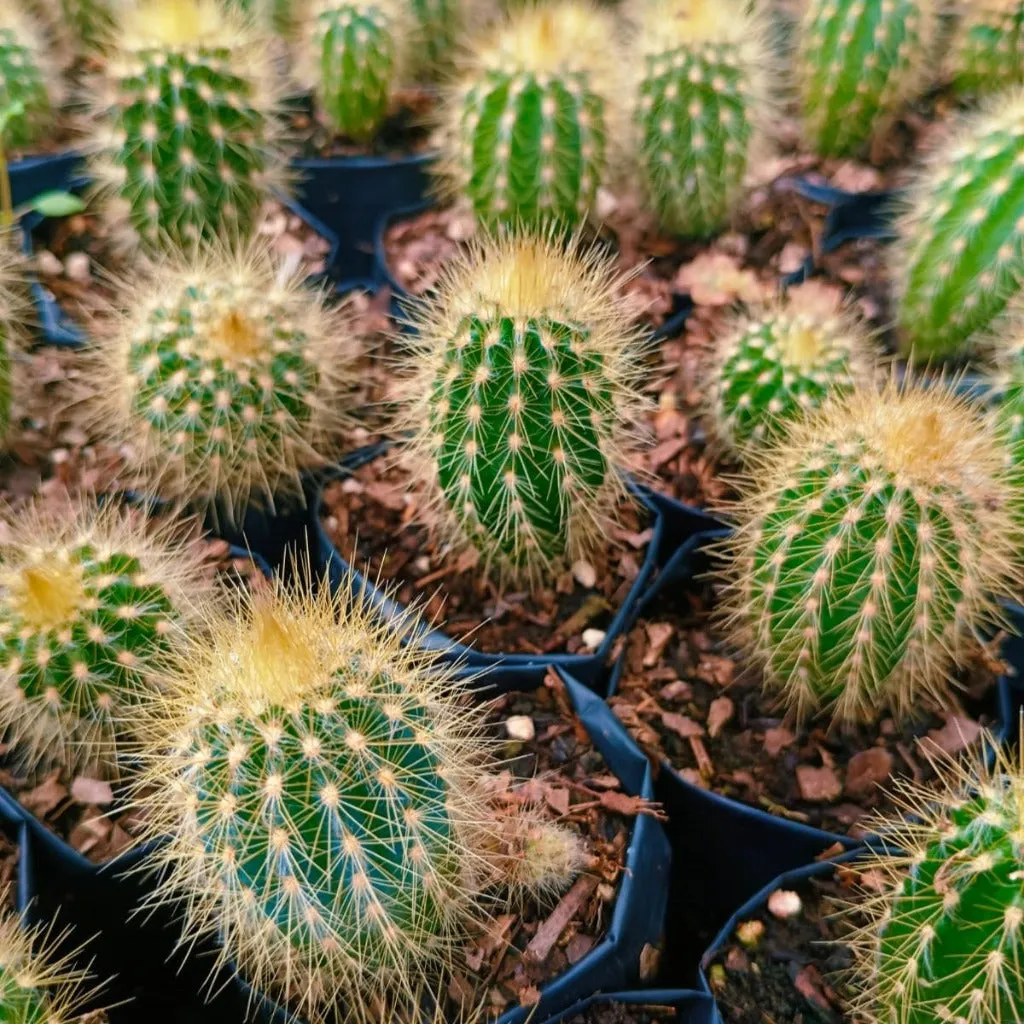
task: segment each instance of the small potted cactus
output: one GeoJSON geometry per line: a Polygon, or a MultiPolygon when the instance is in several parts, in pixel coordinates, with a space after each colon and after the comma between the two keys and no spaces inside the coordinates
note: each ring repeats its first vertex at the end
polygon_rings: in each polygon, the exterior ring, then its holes
{"type": "Polygon", "coordinates": [[[949,70],[955,90],[970,94],[985,94],[1024,82],[1024,53],[1021,35],[1024,24],[1024,4],[1019,0],[962,0],[957,9],[957,19],[949,60],[949,70]]]}

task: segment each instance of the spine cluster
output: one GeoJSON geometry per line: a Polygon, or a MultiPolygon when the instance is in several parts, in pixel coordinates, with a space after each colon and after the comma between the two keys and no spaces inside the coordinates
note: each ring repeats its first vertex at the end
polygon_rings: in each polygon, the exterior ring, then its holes
{"type": "Polygon", "coordinates": [[[13,3],[6,3],[0,13],[0,111],[20,103],[23,109],[22,114],[9,118],[4,134],[4,144],[10,150],[31,147],[42,139],[47,130],[51,128],[60,99],[58,85],[61,76],[48,57],[48,42],[40,25],[13,3]]]}
{"type": "Polygon", "coordinates": [[[1024,4],[1019,0],[968,0],[962,8],[954,39],[951,58],[953,82],[958,90],[971,93],[993,92],[1019,83],[1024,79],[1024,53],[1021,34],[1024,29],[1024,4]]]}

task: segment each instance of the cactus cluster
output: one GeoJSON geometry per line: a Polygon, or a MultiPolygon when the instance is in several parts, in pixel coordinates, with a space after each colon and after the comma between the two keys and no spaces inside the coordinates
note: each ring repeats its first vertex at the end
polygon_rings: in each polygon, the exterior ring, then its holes
{"type": "Polygon", "coordinates": [[[479,219],[490,226],[499,224],[535,226],[550,221],[572,226],[589,212],[606,172],[613,80],[608,64],[615,52],[614,31],[607,15],[582,0],[563,0],[551,4],[526,7],[512,14],[491,40],[477,51],[472,68],[451,92],[444,115],[450,148],[439,169],[452,195],[467,195],[479,219]]]}
{"type": "Polygon", "coordinates": [[[770,49],[763,17],[749,12],[741,0],[651,0],[640,5],[638,34],[629,56],[640,77],[635,89],[633,118],[640,164],[651,206],[664,226],[686,236],[707,236],[721,229],[728,221],[750,167],[764,146],[772,85],[770,49]]]}
{"type": "Polygon", "coordinates": [[[171,674],[173,699],[154,703],[149,767],[138,785],[148,829],[169,840],[154,856],[169,872],[153,900],[184,900],[188,931],[216,933],[223,951],[263,993],[294,993],[298,1011],[315,1022],[347,998],[353,1020],[379,995],[410,996],[433,967],[444,967],[468,925],[486,913],[488,888],[503,875],[566,884],[582,865],[578,837],[559,825],[509,819],[509,833],[488,803],[485,782],[492,760],[481,712],[459,697],[451,669],[375,622],[366,609],[346,607],[323,587],[318,596],[287,591],[280,586],[243,600],[237,615],[212,620],[210,637],[188,645],[171,674]]]}
{"type": "Polygon", "coordinates": [[[996,98],[986,109],[970,116],[952,139],[938,150],[911,189],[895,247],[894,274],[897,297],[896,319],[903,351],[920,362],[963,354],[972,338],[990,325],[1019,287],[1024,266],[1024,90],[1018,89],[996,98]]]}
{"type": "Polygon", "coordinates": [[[854,155],[886,127],[907,99],[916,94],[926,80],[938,25],[938,14],[934,0],[809,0],[798,33],[797,79],[808,141],[823,155],[845,156],[854,155]]]}
{"type": "Polygon", "coordinates": [[[563,248],[555,232],[503,241],[485,240],[473,246],[465,260],[447,269],[436,301],[421,307],[415,319],[419,341],[411,358],[410,402],[405,425],[411,434],[409,465],[422,478],[448,537],[456,544],[476,546],[483,554],[485,570],[496,566],[503,574],[537,577],[553,564],[580,557],[603,535],[625,490],[621,478],[632,426],[639,422],[642,407],[635,387],[641,368],[636,330],[613,294],[624,280],[596,249],[563,248]]]}
{"type": "Polygon", "coordinates": [[[85,766],[116,777],[119,742],[123,744],[133,708],[154,683],[156,662],[166,653],[174,635],[192,622],[208,588],[193,544],[169,531],[147,531],[128,513],[109,505],[102,510],[85,503],[60,514],[46,513],[40,505],[5,515],[0,574],[0,725],[16,756],[31,768],[53,765],[72,771],[85,766]]]}
{"type": "Polygon", "coordinates": [[[951,69],[954,85],[959,90],[972,93],[991,92],[1024,81],[1024,55],[1022,35],[1024,28],[1024,3],[1020,0],[967,0],[962,4],[951,52],[951,69]]]}
{"type": "Polygon", "coordinates": [[[1011,596],[1020,576],[1019,536],[1012,510],[1012,491],[999,435],[980,412],[941,381],[929,386],[891,381],[882,391],[866,390],[835,398],[798,425],[754,467],[739,508],[740,528],[727,543],[730,554],[727,619],[763,670],[766,687],[778,691],[799,717],[826,710],[839,722],[875,718],[884,708],[906,715],[922,696],[946,704],[952,671],[965,657],[973,637],[998,618],[998,598],[1011,596]]]}
{"type": "Polygon", "coordinates": [[[52,125],[60,99],[59,84],[61,76],[49,57],[49,44],[41,27],[27,12],[20,10],[16,4],[7,2],[0,11],[0,111],[19,102],[24,112],[9,119],[2,140],[7,150],[17,150],[37,144],[52,125]]]}
{"type": "Polygon", "coordinates": [[[235,10],[216,0],[142,0],[122,13],[116,45],[106,61],[104,81],[94,101],[91,171],[106,202],[109,220],[124,227],[128,238],[154,248],[164,244],[193,244],[201,239],[248,234],[270,186],[279,181],[284,158],[278,147],[277,92],[279,88],[264,36],[235,10]]]}
{"type": "Polygon", "coordinates": [[[126,285],[113,302],[124,314],[110,319],[111,333],[98,339],[87,378],[89,402],[97,432],[127,449],[129,464],[148,493],[167,498],[183,497],[230,523],[240,523],[249,506],[274,507],[278,498],[302,498],[300,472],[325,461],[344,416],[344,394],[355,347],[345,308],[325,305],[325,293],[305,286],[296,271],[286,269],[260,241],[230,248],[206,246],[192,253],[165,257],[126,285]]]}
{"type": "Polygon", "coordinates": [[[873,384],[881,356],[861,321],[850,313],[836,308],[818,309],[793,294],[791,300],[745,313],[714,347],[704,378],[707,395],[708,417],[713,433],[722,444],[738,454],[756,453],[782,438],[792,423],[821,406],[830,395],[840,395],[873,384]]]}

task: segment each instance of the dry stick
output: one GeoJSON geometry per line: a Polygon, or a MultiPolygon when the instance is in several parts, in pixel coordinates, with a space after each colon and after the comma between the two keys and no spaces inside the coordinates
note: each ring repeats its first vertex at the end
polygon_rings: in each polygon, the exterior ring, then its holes
{"type": "Polygon", "coordinates": [[[597,888],[598,882],[597,878],[585,875],[581,875],[548,917],[540,926],[523,953],[524,961],[536,964],[544,962],[562,933],[576,914],[597,888]]]}

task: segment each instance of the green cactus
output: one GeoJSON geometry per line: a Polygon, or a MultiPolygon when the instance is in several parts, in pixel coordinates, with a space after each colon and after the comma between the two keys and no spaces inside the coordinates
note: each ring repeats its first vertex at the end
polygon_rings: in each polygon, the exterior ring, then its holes
{"type": "Polygon", "coordinates": [[[809,0],[798,35],[797,78],[808,140],[821,155],[853,156],[886,127],[907,100],[914,96],[927,79],[938,22],[934,0],[809,0]]]}
{"type": "Polygon", "coordinates": [[[56,109],[60,102],[59,88],[60,73],[48,57],[48,45],[40,26],[27,14],[8,2],[0,12],[0,113],[17,104],[21,103],[21,113],[10,117],[2,131],[4,147],[9,151],[29,148],[39,143],[54,123],[56,109]]]}
{"type": "Polygon", "coordinates": [[[896,317],[902,351],[920,362],[963,354],[972,338],[987,328],[1019,287],[1024,265],[1024,91],[1018,90],[996,98],[986,110],[969,116],[959,133],[937,152],[911,191],[908,208],[900,224],[894,254],[894,274],[897,297],[896,317]]]}
{"type": "Polygon", "coordinates": [[[91,170],[107,203],[107,217],[133,241],[140,240],[151,249],[166,245],[187,245],[221,236],[245,237],[252,229],[269,187],[279,184],[285,157],[278,147],[277,82],[264,37],[237,12],[215,0],[143,0],[124,15],[105,70],[107,82],[94,110],[91,170]]]}
{"type": "Polygon", "coordinates": [[[468,0],[412,0],[411,11],[413,22],[411,49],[414,70],[433,76],[440,70],[449,68],[455,60],[457,48],[466,25],[468,0]]]}
{"type": "Polygon", "coordinates": [[[313,84],[321,114],[336,133],[363,142],[371,139],[388,113],[391,94],[399,75],[398,61],[404,50],[403,26],[396,10],[388,0],[320,0],[311,18],[312,45],[307,64],[314,72],[313,84]]]}
{"type": "Polygon", "coordinates": [[[897,799],[908,816],[874,822],[901,855],[875,851],[865,866],[885,888],[867,893],[866,907],[854,904],[849,911],[868,915],[869,923],[858,927],[851,942],[858,952],[856,1018],[872,1022],[1006,1024],[1024,1020],[1024,759],[1016,766],[1006,753],[998,753],[995,770],[987,771],[979,761],[964,767],[936,760],[945,783],[941,790],[904,781],[897,799]]]}
{"type": "Polygon", "coordinates": [[[631,62],[640,69],[633,116],[638,135],[638,152],[647,194],[663,225],[681,234],[703,237],[713,234],[728,222],[749,167],[764,143],[767,117],[771,59],[763,17],[747,12],[740,0],[651,0],[641,6],[640,22],[631,62]]]}
{"type": "Polygon", "coordinates": [[[992,92],[1021,82],[1024,78],[1024,55],[1022,33],[1024,29],[1024,4],[1019,0],[967,0],[963,8],[953,41],[951,63],[954,86],[960,91],[974,93],[992,92]]]}
{"type": "Polygon", "coordinates": [[[188,644],[170,673],[171,689],[153,702],[148,771],[138,784],[149,834],[167,838],[153,860],[171,873],[157,892],[156,901],[183,899],[189,932],[215,931],[223,952],[263,994],[294,993],[300,1015],[319,1022],[346,999],[353,1016],[382,994],[409,995],[435,968],[444,968],[468,925],[484,913],[484,890],[503,880],[565,886],[582,864],[577,835],[532,815],[498,818],[486,795],[492,758],[483,718],[453,687],[452,669],[380,625],[366,606],[348,607],[325,586],[288,591],[279,583],[272,590],[244,596],[238,614],[211,619],[209,635],[188,644]]]}
{"type": "Polygon", "coordinates": [[[444,113],[450,147],[438,169],[453,196],[468,195],[479,219],[487,224],[536,226],[550,220],[571,227],[590,211],[606,171],[612,78],[606,65],[614,50],[614,34],[607,15],[583,2],[565,1],[527,7],[511,15],[492,43],[478,51],[474,66],[450,96],[444,113]]]}
{"type": "Polygon", "coordinates": [[[635,328],[612,294],[622,281],[596,250],[565,249],[552,233],[481,243],[442,280],[435,303],[422,306],[416,319],[419,344],[410,359],[410,402],[404,419],[412,436],[410,464],[434,500],[444,530],[456,544],[476,546],[483,554],[485,571],[495,565],[503,575],[536,577],[549,571],[551,564],[582,557],[607,530],[606,524],[623,492],[621,476],[630,429],[642,415],[635,385],[641,368],[635,328]]]}
{"type": "Polygon", "coordinates": [[[261,242],[226,251],[217,246],[165,258],[125,285],[111,307],[129,312],[110,318],[111,331],[96,347],[87,375],[89,402],[97,434],[129,450],[129,464],[148,493],[187,500],[238,525],[251,505],[274,507],[276,498],[302,499],[301,472],[326,460],[344,416],[344,396],[355,347],[347,313],[342,308],[326,306],[324,292],[305,287],[299,270],[288,271],[261,242]]]}
{"type": "Polygon", "coordinates": [[[0,226],[0,439],[5,436],[10,423],[13,392],[14,357],[23,342],[24,326],[30,305],[22,255],[16,248],[15,230],[6,231],[0,226]]]}
{"type": "Polygon", "coordinates": [[[1021,575],[1019,534],[1011,509],[1012,490],[999,435],[977,409],[941,381],[929,386],[889,383],[881,393],[869,389],[833,399],[799,424],[754,468],[737,512],[739,530],[728,542],[728,596],[724,617],[764,671],[765,681],[799,717],[826,709],[836,721],[872,720],[885,708],[904,716],[919,708],[922,697],[934,703],[947,703],[952,670],[964,660],[981,628],[998,619],[996,599],[1011,595],[1021,575]]]}
{"type": "Polygon", "coordinates": [[[147,532],[126,511],[82,505],[64,514],[50,514],[38,506],[5,516],[0,578],[0,722],[7,739],[30,768],[56,766],[72,771],[87,766],[116,777],[118,742],[124,740],[128,714],[152,684],[155,663],[167,650],[173,634],[192,621],[208,589],[194,548],[167,530],[147,532]]]}
{"type": "Polygon", "coordinates": [[[794,297],[789,301],[743,315],[713,348],[705,378],[709,419],[714,435],[729,449],[741,455],[757,453],[784,436],[790,425],[821,405],[830,394],[843,394],[860,387],[871,387],[881,355],[858,319],[837,309],[818,310],[794,297]]]}
{"type": "Polygon", "coordinates": [[[115,8],[111,0],[60,0],[60,8],[64,26],[72,35],[77,50],[88,54],[101,49],[115,36],[116,30],[115,8]]]}

